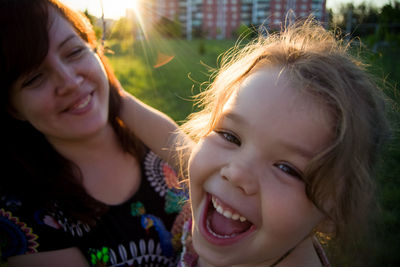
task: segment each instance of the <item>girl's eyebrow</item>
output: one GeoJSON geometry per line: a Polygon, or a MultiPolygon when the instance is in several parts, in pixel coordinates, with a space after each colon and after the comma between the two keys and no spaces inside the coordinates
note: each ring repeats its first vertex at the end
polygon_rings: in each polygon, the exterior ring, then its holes
{"type": "Polygon", "coordinates": [[[58,45],[58,49],[59,49],[72,39],[77,38],[77,36],[73,34],[70,35],[63,41],[58,45]]]}
{"type": "Polygon", "coordinates": [[[230,112],[229,111],[227,112],[222,114],[222,117],[227,118],[237,123],[246,125],[247,124],[248,124],[247,120],[245,119],[240,115],[236,113],[230,112]]]}
{"type": "MultiPolygon", "coordinates": [[[[300,144],[287,140],[282,140],[280,137],[277,141],[279,142],[279,145],[299,155],[304,158],[309,159],[313,158],[315,156],[315,152],[310,150],[300,144]]],[[[227,118],[235,122],[244,126],[248,126],[249,124],[247,120],[239,114],[229,111],[228,111],[222,115],[223,118],[227,118]]]]}
{"type": "Polygon", "coordinates": [[[289,150],[297,154],[306,159],[310,159],[314,157],[315,155],[315,153],[298,144],[292,142],[288,142],[283,140],[280,142],[281,146],[285,147],[289,150]]]}

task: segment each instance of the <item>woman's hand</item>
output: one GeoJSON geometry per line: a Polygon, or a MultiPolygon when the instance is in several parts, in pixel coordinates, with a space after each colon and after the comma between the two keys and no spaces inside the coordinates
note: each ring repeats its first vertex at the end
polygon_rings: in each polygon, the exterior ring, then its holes
{"type": "Polygon", "coordinates": [[[90,266],[86,259],[80,250],[76,246],[71,248],[51,251],[46,252],[42,252],[31,254],[16,256],[8,258],[7,262],[9,267],[20,267],[24,266],[37,267],[55,267],[53,266],[62,267],[68,267],[72,266],[77,267],[88,267],[90,266]]]}

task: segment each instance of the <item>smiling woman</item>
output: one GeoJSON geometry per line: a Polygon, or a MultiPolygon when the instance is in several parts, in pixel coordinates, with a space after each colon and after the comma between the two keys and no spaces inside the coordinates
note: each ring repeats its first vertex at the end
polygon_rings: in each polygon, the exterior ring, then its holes
{"type": "MultiPolygon", "coordinates": [[[[0,262],[7,261],[9,267],[18,266],[132,266],[175,266],[179,247],[172,245],[179,233],[174,223],[181,207],[177,204],[184,195],[174,187],[177,178],[173,169],[155,153],[169,161],[170,150],[165,150],[169,143],[175,143],[170,134],[178,129],[176,124],[125,93],[98,45],[91,25],[84,15],[69,8],[56,0],[0,0],[0,43],[1,119],[4,129],[4,137],[0,146],[5,157],[2,167],[7,176],[0,179],[0,262]],[[160,119],[154,124],[161,128],[153,131],[149,130],[147,116],[160,119]]],[[[177,165],[172,159],[169,164],[177,165]]]]}

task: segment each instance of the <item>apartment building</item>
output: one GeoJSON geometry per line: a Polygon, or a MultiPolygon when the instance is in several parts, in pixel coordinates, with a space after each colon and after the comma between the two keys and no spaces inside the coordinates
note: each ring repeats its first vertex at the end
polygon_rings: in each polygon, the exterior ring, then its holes
{"type": "Polygon", "coordinates": [[[286,19],[294,19],[307,17],[311,14],[317,19],[321,21],[326,21],[326,0],[143,0],[142,4],[146,5],[147,14],[144,18],[151,21],[157,21],[163,17],[174,21],[178,20],[183,27],[183,31],[188,39],[191,39],[195,33],[200,33],[205,37],[212,39],[217,39],[232,38],[235,32],[241,24],[250,25],[262,25],[268,29],[279,29],[286,19]],[[289,9],[292,12],[288,13],[289,9]]]}

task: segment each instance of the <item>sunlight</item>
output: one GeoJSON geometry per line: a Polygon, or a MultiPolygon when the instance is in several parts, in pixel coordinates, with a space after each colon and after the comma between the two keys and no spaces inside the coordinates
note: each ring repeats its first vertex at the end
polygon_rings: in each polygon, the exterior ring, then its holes
{"type": "MultiPolygon", "coordinates": [[[[104,8],[104,14],[106,18],[109,18],[118,19],[127,15],[127,10],[132,10],[135,14],[135,16],[138,16],[140,12],[139,10],[140,8],[140,0],[101,0],[102,4],[104,8]]],[[[93,8],[98,5],[98,1],[96,4],[92,3],[91,6],[93,8]]]]}
{"type": "Polygon", "coordinates": [[[150,9],[148,2],[146,6],[146,0],[103,0],[104,6],[104,11],[106,15],[107,12],[111,12],[111,9],[115,10],[119,10],[125,12],[125,16],[131,17],[133,15],[136,26],[138,30],[135,37],[139,40],[142,40],[141,43],[143,49],[142,51],[148,58],[152,54],[156,54],[155,61],[148,64],[154,68],[159,68],[167,64],[173,60],[175,56],[167,51],[168,48],[164,47],[161,50],[162,37],[158,35],[154,28],[151,19],[152,13],[148,12],[154,12],[150,4],[150,9]]]}
{"type": "MultiPolygon", "coordinates": [[[[138,12],[140,7],[139,6],[139,2],[141,1],[137,0],[120,0],[121,2],[121,7],[126,9],[129,8],[127,9],[132,9],[136,12],[134,13],[138,12]]],[[[115,3],[117,3],[116,1],[115,3]]]]}
{"type": "Polygon", "coordinates": [[[127,9],[133,10],[136,16],[138,16],[140,12],[139,10],[140,8],[140,0],[115,0],[113,1],[109,1],[110,7],[112,6],[113,9],[118,9],[125,13],[127,9]]]}

